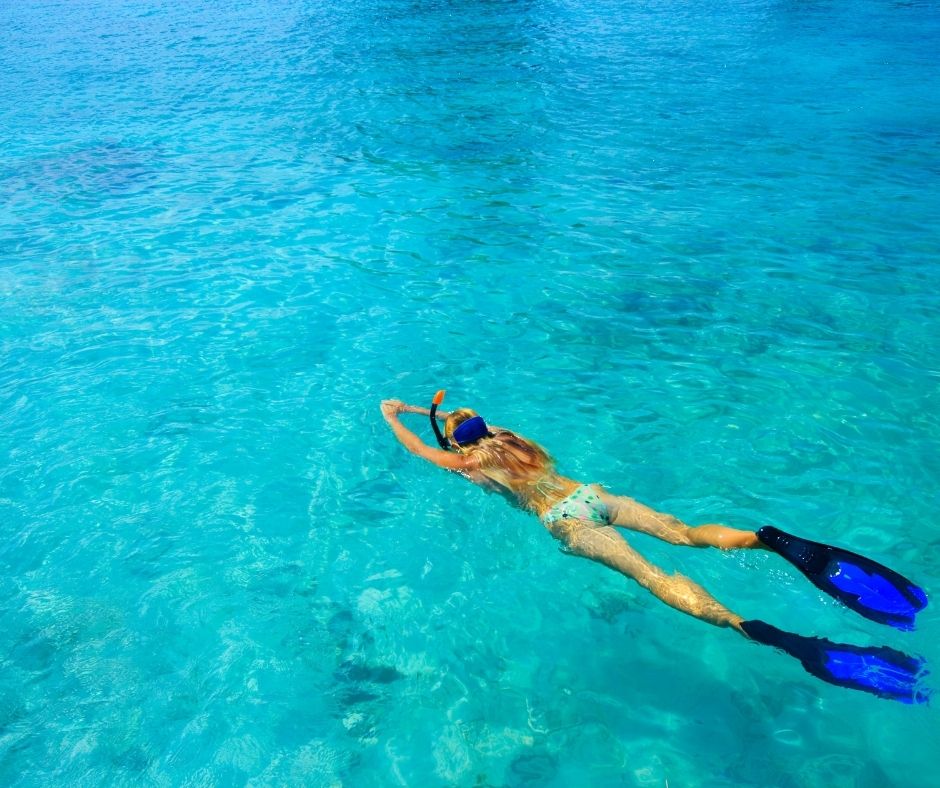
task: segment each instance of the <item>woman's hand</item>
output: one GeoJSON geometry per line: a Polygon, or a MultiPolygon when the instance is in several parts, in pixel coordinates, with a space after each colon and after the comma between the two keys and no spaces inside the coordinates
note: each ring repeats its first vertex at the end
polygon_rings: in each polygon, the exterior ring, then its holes
{"type": "Polygon", "coordinates": [[[382,400],[381,407],[381,412],[386,421],[390,421],[396,418],[401,413],[405,411],[406,407],[405,403],[396,399],[382,400]]]}

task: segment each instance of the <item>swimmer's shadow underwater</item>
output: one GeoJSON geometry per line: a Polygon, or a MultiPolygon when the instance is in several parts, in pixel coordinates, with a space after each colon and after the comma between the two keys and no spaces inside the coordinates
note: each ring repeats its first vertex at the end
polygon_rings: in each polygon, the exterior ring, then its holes
{"type": "Polygon", "coordinates": [[[790,633],[757,619],[745,620],[722,605],[703,588],[682,575],[667,575],[631,548],[613,526],[644,532],[673,544],[702,547],[765,549],[775,552],[799,569],[815,586],[864,618],[902,630],[914,630],[916,614],[927,606],[927,593],[902,575],[870,559],[841,548],[793,536],[769,525],[753,533],[715,524],[693,527],[624,496],[611,496],[598,486],[582,484],[557,474],[550,456],[539,445],[508,430],[489,426],[474,411],[459,409],[448,414],[436,412],[445,394],[439,390],[429,410],[393,399],[382,402],[382,413],[397,438],[408,450],[442,468],[460,473],[474,483],[499,492],[537,516],[568,553],[598,561],[637,582],[666,604],[716,626],[731,627],[756,643],[772,646],[797,659],[808,673],[828,683],[908,704],[927,703],[931,691],[922,684],[927,673],[925,661],[886,646],[864,647],[790,633]],[[440,449],[430,447],[398,421],[398,414],[406,412],[428,415],[440,449]],[[436,420],[446,421],[443,434],[436,420]]]}
{"type": "MultiPolygon", "coordinates": [[[[815,585],[843,604],[866,618],[904,630],[914,630],[915,615],[927,605],[927,598],[924,591],[899,574],[865,557],[843,549],[795,537],[771,526],[765,526],[757,532],[760,540],[795,566],[815,585]]],[[[803,636],[779,629],[761,620],[754,619],[741,622],[740,628],[752,641],[774,647],[796,658],[808,673],[833,685],[865,691],[880,697],[910,704],[929,702],[930,691],[921,684],[928,674],[925,661],[886,646],[866,647],[834,642],[824,638],[803,636]]]]}

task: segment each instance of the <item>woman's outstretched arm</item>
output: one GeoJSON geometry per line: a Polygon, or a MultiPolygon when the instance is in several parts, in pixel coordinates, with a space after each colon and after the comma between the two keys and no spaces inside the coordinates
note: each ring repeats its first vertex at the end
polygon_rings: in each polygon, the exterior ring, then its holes
{"type": "Polygon", "coordinates": [[[672,544],[699,547],[716,547],[727,550],[739,548],[766,549],[755,532],[736,529],[717,524],[709,524],[691,527],[672,515],[657,511],[631,498],[624,496],[613,496],[601,491],[600,496],[608,509],[612,524],[654,536],[672,544]]]}
{"type": "Polygon", "coordinates": [[[414,433],[406,428],[400,421],[398,416],[407,406],[399,400],[386,400],[381,403],[381,412],[397,439],[412,453],[438,466],[449,470],[460,471],[468,471],[477,469],[479,465],[478,459],[474,457],[445,451],[428,446],[414,433]]]}
{"type": "MultiPolygon", "coordinates": [[[[430,409],[419,406],[402,403],[402,412],[430,416],[430,409]]],[[[449,412],[437,410],[435,416],[437,420],[443,421],[449,416],[449,412]]]]}

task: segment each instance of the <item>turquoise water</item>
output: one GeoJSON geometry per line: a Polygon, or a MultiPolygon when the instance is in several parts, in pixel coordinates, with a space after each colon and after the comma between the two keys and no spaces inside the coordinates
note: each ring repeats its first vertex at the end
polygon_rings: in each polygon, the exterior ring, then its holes
{"type": "MultiPolygon", "coordinates": [[[[51,0],[0,4],[0,561],[0,784],[727,786],[935,786],[940,733],[935,706],[907,707],[814,681],[792,660],[672,611],[606,568],[565,556],[535,519],[407,455],[388,434],[377,405],[386,396],[425,404],[436,390],[548,445],[567,474],[629,494],[692,522],[767,523],[870,553],[940,594],[940,200],[939,9],[936,3],[540,1],[142,2],[51,0]]],[[[791,629],[856,643],[886,643],[940,663],[940,607],[927,608],[917,633],[896,633],[837,607],[775,556],[683,550],[637,535],[630,542],[656,563],[695,578],[736,611],[791,629]]],[[[425,419],[409,422],[430,441],[425,419]]]]}

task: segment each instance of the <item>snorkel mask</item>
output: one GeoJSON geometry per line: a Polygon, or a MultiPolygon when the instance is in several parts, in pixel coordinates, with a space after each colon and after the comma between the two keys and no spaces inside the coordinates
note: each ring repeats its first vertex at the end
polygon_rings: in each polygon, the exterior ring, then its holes
{"type": "MultiPolygon", "coordinates": [[[[455,443],[462,445],[471,443],[490,434],[488,428],[483,418],[479,416],[474,416],[461,423],[454,431],[452,436],[455,443]]],[[[431,424],[439,445],[444,450],[450,450],[451,446],[439,428],[436,417],[436,412],[445,395],[445,390],[439,390],[434,396],[430,410],[430,416],[431,424]]]]}

